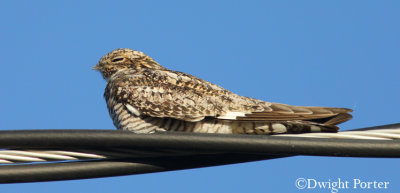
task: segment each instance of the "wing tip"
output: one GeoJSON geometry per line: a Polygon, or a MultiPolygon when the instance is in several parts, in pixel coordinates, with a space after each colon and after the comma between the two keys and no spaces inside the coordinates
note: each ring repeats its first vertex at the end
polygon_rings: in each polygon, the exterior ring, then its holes
{"type": "Polygon", "coordinates": [[[353,116],[351,114],[347,113],[340,113],[336,115],[324,123],[324,124],[329,125],[337,125],[345,122],[353,118],[353,116]]]}

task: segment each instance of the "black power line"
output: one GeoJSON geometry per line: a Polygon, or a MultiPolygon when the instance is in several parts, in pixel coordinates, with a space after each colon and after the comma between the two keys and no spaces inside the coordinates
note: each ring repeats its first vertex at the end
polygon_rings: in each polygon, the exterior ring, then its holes
{"type": "MultiPolygon", "coordinates": [[[[350,157],[400,157],[400,140],[381,140],[335,139],[275,136],[241,135],[207,134],[170,132],[151,134],[135,134],[127,131],[105,130],[15,130],[13,131],[0,131],[0,148],[6,149],[66,150],[100,154],[105,151],[105,159],[96,159],[47,163],[21,164],[6,164],[0,165],[0,183],[8,183],[31,182],[78,179],[113,176],[146,173],[203,167],[285,157],[299,155],[333,156],[350,157]],[[115,150],[115,155],[108,153],[115,150]]],[[[387,129],[400,129],[400,124],[394,124],[360,129],[360,131],[387,129]]]]}

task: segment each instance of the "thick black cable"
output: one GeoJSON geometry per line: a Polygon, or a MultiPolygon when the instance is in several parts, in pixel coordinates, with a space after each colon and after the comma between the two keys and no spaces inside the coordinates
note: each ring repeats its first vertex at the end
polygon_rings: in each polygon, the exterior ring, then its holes
{"type": "MultiPolygon", "coordinates": [[[[334,156],[369,157],[400,157],[400,145],[399,140],[367,140],[345,139],[334,139],[290,137],[244,135],[203,134],[191,133],[168,132],[153,134],[135,134],[125,131],[101,130],[17,130],[15,131],[0,131],[0,148],[17,148],[72,149],[91,148],[95,149],[110,148],[122,148],[144,150],[170,150],[187,152],[232,153],[263,154],[280,154],[303,155],[334,156]]],[[[400,124],[397,124],[397,128],[400,128],[400,124]]]]}
{"type": "MultiPolygon", "coordinates": [[[[77,179],[123,175],[156,172],[244,162],[296,155],[307,155],[357,157],[400,157],[400,140],[366,140],[344,139],[326,139],[291,137],[236,135],[203,134],[170,132],[145,135],[134,134],[130,132],[109,130],[17,130],[13,131],[0,131],[0,149],[60,149],[65,150],[84,149],[96,151],[115,148],[148,152],[150,156],[146,158],[130,158],[126,155],[130,159],[86,161],[62,163],[29,164],[21,165],[0,165],[0,183],[8,183],[42,181],[77,179]],[[159,156],[161,151],[168,152],[174,152],[167,156],[159,156]],[[154,157],[151,156],[154,151],[154,157]]],[[[364,128],[359,130],[382,129],[400,129],[400,124],[393,124],[376,127],[364,128]]]]}

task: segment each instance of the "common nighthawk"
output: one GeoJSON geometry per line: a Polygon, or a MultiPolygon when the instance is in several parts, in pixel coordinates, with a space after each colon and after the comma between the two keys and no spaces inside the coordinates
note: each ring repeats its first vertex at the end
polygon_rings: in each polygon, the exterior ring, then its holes
{"type": "Polygon", "coordinates": [[[232,134],[230,133],[259,134],[303,133],[310,132],[337,132],[339,128],[335,125],[342,123],[352,118],[350,114],[351,109],[343,108],[315,107],[293,106],[263,101],[235,94],[219,86],[185,73],[167,69],[142,52],[124,48],[115,50],[103,56],[93,69],[100,71],[104,79],[108,82],[104,95],[110,115],[114,124],[118,129],[131,131],[137,133],[153,133],[157,131],[176,131],[232,134]]]}

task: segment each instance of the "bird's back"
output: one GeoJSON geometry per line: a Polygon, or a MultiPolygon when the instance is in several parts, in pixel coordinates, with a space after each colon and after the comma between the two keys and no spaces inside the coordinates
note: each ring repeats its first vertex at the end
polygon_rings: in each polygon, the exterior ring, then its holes
{"type": "Polygon", "coordinates": [[[140,72],[131,70],[121,71],[115,74],[109,81],[105,94],[110,112],[116,126],[120,129],[138,132],[171,131],[201,132],[212,133],[236,133],[259,134],[294,133],[311,132],[335,132],[339,129],[335,125],[345,121],[351,118],[351,110],[343,108],[312,107],[292,106],[283,104],[267,102],[247,97],[240,96],[214,84],[184,73],[165,69],[161,70],[145,70],[140,72]]]}

